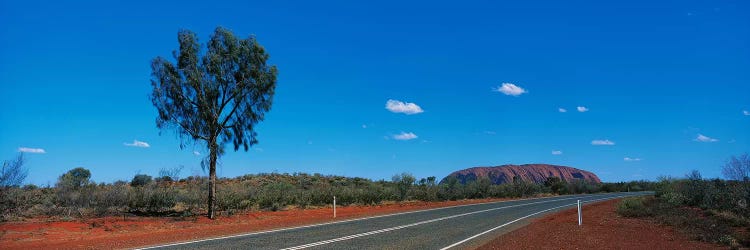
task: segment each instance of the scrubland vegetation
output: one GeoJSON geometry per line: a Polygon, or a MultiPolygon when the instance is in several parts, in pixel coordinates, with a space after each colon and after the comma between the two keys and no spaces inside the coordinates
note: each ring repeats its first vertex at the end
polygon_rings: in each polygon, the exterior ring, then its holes
{"type": "MultiPolygon", "coordinates": [[[[249,175],[233,178],[221,178],[216,193],[216,209],[225,215],[244,211],[261,210],[273,210],[330,206],[334,195],[339,205],[376,205],[385,202],[458,200],[462,199],[526,197],[548,194],[564,194],[650,190],[651,183],[643,181],[620,183],[589,183],[581,182],[567,183],[553,177],[541,184],[528,183],[519,181],[509,184],[494,185],[487,179],[482,179],[463,185],[457,180],[452,178],[438,184],[436,177],[417,178],[407,173],[395,175],[390,181],[304,173],[284,174],[271,173],[249,175]]],[[[126,215],[171,216],[181,217],[205,214],[207,210],[208,178],[199,176],[178,179],[180,168],[162,170],[156,178],[142,174],[135,175],[130,181],[119,181],[112,183],[95,183],[90,180],[91,172],[82,168],[75,168],[61,175],[54,186],[44,187],[15,185],[2,187],[0,198],[1,221],[6,221],[41,216],[46,216],[62,219],[86,218],[111,215],[116,216],[126,215]]]]}
{"type": "Polygon", "coordinates": [[[638,197],[625,199],[618,204],[618,212],[621,216],[650,218],[660,223],[673,226],[697,240],[723,244],[734,248],[741,247],[750,247],[750,208],[747,203],[750,199],[750,158],[745,154],[739,157],[731,157],[723,167],[722,171],[727,179],[704,179],[698,171],[693,171],[683,178],[660,177],[656,185],[656,192],[654,197],[638,197]]]}

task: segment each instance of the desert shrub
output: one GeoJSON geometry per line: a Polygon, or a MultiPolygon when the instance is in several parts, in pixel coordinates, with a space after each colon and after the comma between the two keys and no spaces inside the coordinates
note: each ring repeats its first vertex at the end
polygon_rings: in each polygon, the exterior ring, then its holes
{"type": "Polygon", "coordinates": [[[131,186],[135,187],[144,186],[149,184],[154,181],[153,180],[151,176],[143,174],[138,174],[134,176],[130,184],[131,186]]]}
{"type": "Polygon", "coordinates": [[[677,207],[663,201],[658,201],[648,205],[653,208],[655,218],[658,222],[675,227],[679,231],[696,240],[724,244],[731,243],[725,240],[730,237],[733,238],[733,232],[729,224],[723,223],[714,216],[707,216],[707,214],[699,210],[683,207],[677,207]]]}
{"type": "Polygon", "coordinates": [[[91,174],[89,170],[80,167],[72,169],[59,177],[56,186],[57,198],[55,203],[64,209],[65,216],[71,217],[69,216],[83,215],[81,208],[89,207],[93,198],[93,193],[97,186],[89,181],[91,174]]]}
{"type": "Polygon", "coordinates": [[[179,200],[179,196],[180,192],[171,186],[149,184],[144,186],[130,187],[128,194],[128,207],[130,212],[152,214],[162,214],[172,212],[172,209],[179,200]]]}
{"type": "Polygon", "coordinates": [[[272,183],[265,186],[262,193],[259,194],[258,201],[259,207],[265,209],[269,209],[275,211],[279,210],[283,208],[287,205],[294,203],[294,197],[292,192],[294,188],[291,184],[283,182],[278,182],[276,183],[272,183]]]}
{"type": "Polygon", "coordinates": [[[512,190],[513,197],[529,197],[534,195],[540,193],[541,189],[540,185],[522,181],[520,182],[513,183],[512,190]]]}
{"type": "Polygon", "coordinates": [[[203,210],[207,208],[206,204],[208,199],[207,192],[208,188],[207,183],[207,178],[203,177],[190,176],[183,181],[180,181],[185,184],[178,187],[174,187],[176,195],[176,202],[178,202],[185,206],[185,209],[196,213],[200,210],[203,210]]]}
{"type": "Polygon", "coordinates": [[[388,198],[396,196],[392,189],[389,189],[382,186],[375,185],[371,185],[366,189],[367,191],[362,194],[361,203],[367,205],[374,205],[380,203],[388,198]]]}
{"type": "Polygon", "coordinates": [[[49,211],[49,207],[53,205],[54,197],[54,190],[47,188],[28,189],[15,187],[6,187],[4,188],[0,188],[0,221],[6,221],[22,219],[24,217],[31,217],[41,215],[47,215],[49,211]]]}
{"type": "Polygon", "coordinates": [[[414,196],[415,199],[425,201],[435,201],[439,200],[438,196],[439,188],[435,182],[435,176],[430,176],[432,177],[424,178],[420,181],[420,185],[416,189],[414,196]]]}
{"type": "Polygon", "coordinates": [[[84,168],[79,167],[68,171],[68,172],[60,176],[56,185],[58,188],[67,189],[77,190],[89,184],[91,175],[90,171],[84,168]]]}
{"type": "Polygon", "coordinates": [[[243,205],[241,205],[241,202],[247,200],[247,196],[241,185],[234,184],[232,185],[226,185],[219,189],[218,188],[216,193],[217,197],[217,209],[222,210],[233,210],[244,209],[243,205]]]}
{"type": "Polygon", "coordinates": [[[728,211],[708,210],[706,214],[711,215],[733,227],[745,227],[750,226],[750,218],[728,211]]]}
{"type": "Polygon", "coordinates": [[[399,195],[398,199],[402,201],[408,199],[407,195],[410,189],[416,180],[416,179],[412,174],[408,173],[403,173],[399,175],[395,175],[392,177],[392,181],[395,185],[397,192],[399,195]]]}
{"type": "Polygon", "coordinates": [[[466,199],[467,198],[474,199],[478,199],[485,198],[489,197],[489,191],[492,184],[489,178],[485,177],[481,177],[476,180],[468,183],[467,184],[464,189],[466,199]]]}
{"type": "MultiPolygon", "coordinates": [[[[483,198],[526,197],[548,192],[567,193],[587,193],[602,190],[621,191],[636,186],[650,187],[654,185],[643,181],[597,184],[578,182],[564,183],[564,187],[557,186],[554,190],[549,185],[538,184],[517,180],[513,183],[495,184],[487,178],[476,178],[463,185],[458,179],[450,177],[438,184],[435,177],[422,178],[418,181],[410,174],[400,174],[388,181],[315,174],[295,173],[291,174],[263,173],[231,178],[220,178],[217,193],[217,208],[231,213],[238,210],[255,209],[279,210],[289,206],[307,207],[312,206],[329,206],[335,194],[338,205],[374,205],[387,201],[419,200],[430,201],[457,200],[471,198],[483,198]]],[[[61,175],[53,188],[41,188],[30,185],[22,187],[7,187],[0,191],[0,221],[40,215],[63,216],[69,218],[81,216],[100,216],[124,213],[189,216],[204,213],[207,209],[207,177],[192,176],[173,182],[179,175],[177,170],[161,170],[157,182],[147,175],[136,175],[129,181],[119,181],[109,184],[103,183],[97,184],[90,182],[91,172],[82,168],[75,168],[61,175]]],[[[733,182],[707,185],[700,200],[707,207],[715,207],[730,210],[737,214],[746,213],[747,185],[733,182]]],[[[684,190],[675,181],[666,186],[678,193],[684,190]]]]}
{"type": "Polygon", "coordinates": [[[640,217],[652,215],[650,209],[646,207],[646,203],[648,198],[640,197],[629,197],[621,200],[617,205],[617,210],[616,208],[617,213],[622,216],[629,217],[640,217]]]}
{"type": "Polygon", "coordinates": [[[511,185],[507,184],[501,184],[499,185],[495,185],[491,186],[489,192],[491,197],[496,198],[503,198],[510,197],[511,195],[511,185]]]}
{"type": "Polygon", "coordinates": [[[656,196],[662,198],[667,202],[674,205],[685,205],[697,207],[704,209],[712,209],[722,211],[729,211],[743,215],[750,215],[750,210],[747,203],[750,198],[750,182],[714,179],[710,180],[700,179],[696,178],[696,173],[689,175],[693,178],[685,179],[681,179],[661,178],[656,194],[656,196]]]}
{"type": "Polygon", "coordinates": [[[674,192],[671,192],[663,194],[661,198],[668,203],[674,206],[681,206],[685,204],[687,199],[685,196],[680,193],[674,192]]]}
{"type": "Polygon", "coordinates": [[[96,216],[110,215],[126,211],[128,204],[128,194],[130,191],[130,187],[122,181],[121,183],[108,185],[99,185],[93,194],[92,209],[96,216]]]}
{"type": "Polygon", "coordinates": [[[463,189],[463,184],[460,183],[458,179],[452,176],[448,176],[440,185],[438,195],[439,199],[444,200],[456,200],[464,198],[463,189]]]}
{"type": "Polygon", "coordinates": [[[560,177],[551,176],[546,179],[543,184],[546,187],[553,193],[558,194],[566,194],[568,189],[566,183],[559,178],[560,177]]]}

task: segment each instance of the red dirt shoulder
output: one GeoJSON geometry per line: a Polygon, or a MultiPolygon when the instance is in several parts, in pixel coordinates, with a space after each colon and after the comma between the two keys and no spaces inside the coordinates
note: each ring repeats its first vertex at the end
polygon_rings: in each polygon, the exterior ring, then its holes
{"type": "Polygon", "coordinates": [[[108,249],[133,247],[222,236],[275,229],[387,214],[424,209],[505,200],[509,199],[477,199],[471,200],[436,202],[407,202],[369,206],[350,206],[337,208],[337,219],[332,218],[332,211],[331,207],[311,209],[292,209],[284,211],[258,211],[221,217],[214,221],[203,217],[171,218],[159,217],[110,217],[90,219],[78,221],[67,221],[47,222],[45,218],[40,218],[19,222],[0,223],[0,243],[3,249],[37,249],[58,248],[73,249],[104,248],[108,249]]]}
{"type": "Polygon", "coordinates": [[[512,232],[502,235],[478,249],[728,249],[717,245],[691,240],[668,226],[660,225],[646,219],[628,218],[621,217],[616,212],[617,199],[583,206],[583,226],[577,226],[577,212],[575,208],[542,217],[533,221],[528,225],[512,232]]]}

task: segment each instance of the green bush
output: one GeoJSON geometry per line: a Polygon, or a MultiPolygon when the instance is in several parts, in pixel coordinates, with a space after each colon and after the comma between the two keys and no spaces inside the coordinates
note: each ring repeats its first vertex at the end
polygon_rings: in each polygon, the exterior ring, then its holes
{"type": "Polygon", "coordinates": [[[685,196],[680,193],[673,192],[669,192],[664,194],[663,194],[661,198],[668,203],[674,206],[681,206],[685,204],[687,200],[685,196]]]}
{"type": "Polygon", "coordinates": [[[640,217],[652,215],[650,209],[646,207],[645,203],[647,198],[641,197],[629,197],[621,200],[617,205],[617,213],[622,216],[629,217],[640,217]]]}
{"type": "Polygon", "coordinates": [[[131,186],[135,187],[144,186],[149,184],[154,181],[153,180],[151,176],[143,174],[139,174],[134,176],[130,184],[131,186]]]}

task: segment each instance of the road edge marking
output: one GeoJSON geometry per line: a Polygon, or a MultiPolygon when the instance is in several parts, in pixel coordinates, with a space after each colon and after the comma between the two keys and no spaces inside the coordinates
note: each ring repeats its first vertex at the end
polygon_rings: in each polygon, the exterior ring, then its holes
{"type": "Polygon", "coordinates": [[[131,248],[137,250],[143,250],[160,248],[190,244],[208,241],[219,240],[240,237],[271,233],[292,230],[323,226],[356,221],[373,219],[415,213],[432,211],[453,208],[469,206],[474,206],[492,204],[510,202],[557,198],[568,196],[576,196],[574,195],[565,195],[563,196],[539,197],[509,200],[478,203],[450,206],[420,210],[411,211],[380,215],[367,217],[350,219],[346,220],[328,222],[316,224],[285,228],[274,229],[265,231],[247,233],[203,239],[188,241],[176,242],[167,244],[146,246],[143,247],[131,248]]]}
{"type": "Polygon", "coordinates": [[[324,245],[341,241],[362,237],[387,232],[434,222],[456,218],[464,216],[476,214],[510,208],[519,207],[544,203],[562,201],[573,199],[579,198],[581,197],[570,197],[570,198],[551,200],[546,200],[529,203],[506,206],[493,208],[453,215],[436,218],[428,220],[420,221],[409,224],[380,229],[367,232],[344,236],[337,238],[320,241],[292,247],[284,248],[281,250],[295,250],[318,246],[324,245]]]}
{"type": "MultiPolygon", "coordinates": [[[[568,206],[576,205],[576,203],[571,203],[573,204],[564,205],[544,210],[533,213],[519,218],[483,232],[470,237],[450,245],[440,249],[441,250],[446,250],[464,243],[469,241],[480,236],[488,233],[500,228],[507,226],[511,224],[530,217],[549,211],[561,208],[568,206]]],[[[620,198],[632,196],[641,196],[639,195],[620,195],[622,196],[617,196],[599,199],[582,202],[583,203],[590,203],[605,200],[615,199],[620,198]]]]}

